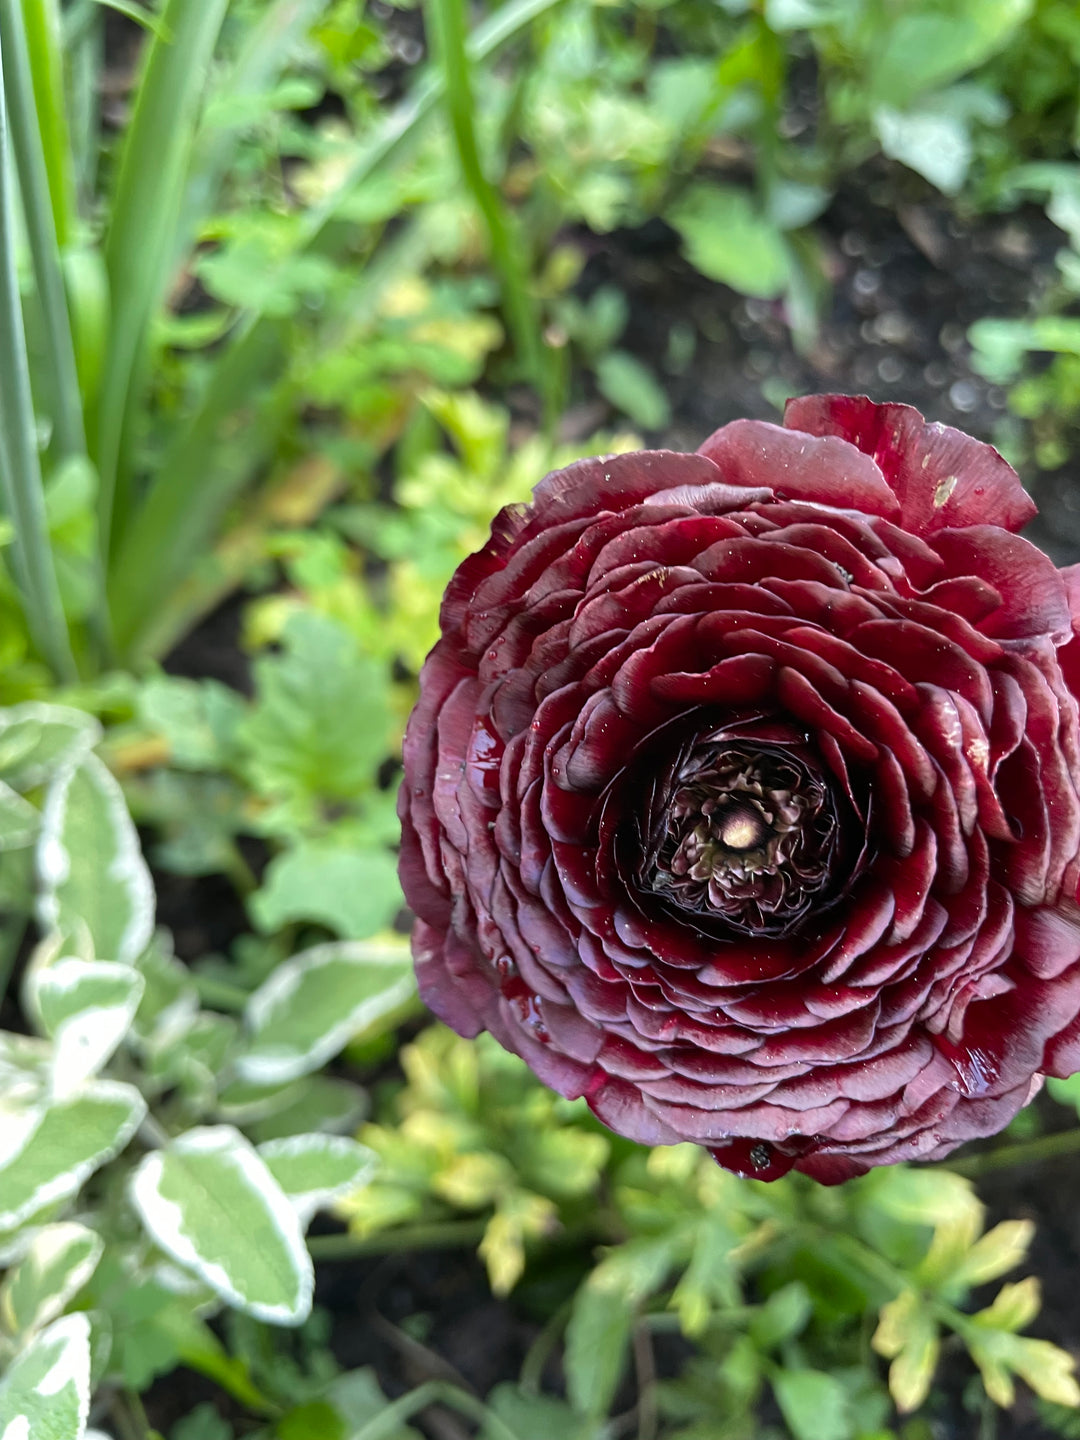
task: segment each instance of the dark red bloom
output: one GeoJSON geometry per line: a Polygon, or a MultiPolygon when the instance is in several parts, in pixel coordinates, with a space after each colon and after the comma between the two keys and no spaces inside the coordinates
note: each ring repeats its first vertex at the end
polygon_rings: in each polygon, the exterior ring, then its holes
{"type": "Polygon", "coordinates": [[[465,1036],[486,1028],[565,1096],[581,1095],[612,1129],[648,1144],[698,1141],[731,1169],[769,1179],[794,1167],[829,1183],[896,1160],[941,1157],[965,1139],[998,1131],[1032,1095],[1042,1076],[1080,1069],[1080,825],[1078,727],[1080,580],[1013,533],[1035,513],[1014,472],[993,449],[902,406],[829,395],[790,402],[783,426],[736,420],[693,453],[647,452],[581,462],[546,477],[529,505],[502,511],[486,547],[463,564],[449,586],[404,747],[402,883],[417,916],[413,945],[422,994],[435,1013],[465,1036]]]}

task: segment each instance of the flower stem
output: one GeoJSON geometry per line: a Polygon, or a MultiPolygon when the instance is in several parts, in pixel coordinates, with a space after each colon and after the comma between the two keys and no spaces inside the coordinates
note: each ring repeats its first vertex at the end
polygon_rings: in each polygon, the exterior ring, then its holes
{"type": "Polygon", "coordinates": [[[1039,1163],[1080,1151],[1080,1127],[1010,1145],[1001,1146],[983,1153],[956,1160],[950,1159],[947,1166],[950,1170],[969,1178],[975,1178],[987,1173],[1019,1165],[1039,1163]]]}

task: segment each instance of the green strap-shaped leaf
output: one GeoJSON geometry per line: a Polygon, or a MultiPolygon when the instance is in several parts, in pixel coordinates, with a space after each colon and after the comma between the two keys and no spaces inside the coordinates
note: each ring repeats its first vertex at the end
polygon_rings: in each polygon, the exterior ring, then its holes
{"type": "Polygon", "coordinates": [[[389,936],[379,940],[335,943],[312,948],[283,963],[250,998],[244,1016],[249,1038],[245,1049],[236,1060],[237,1071],[244,1079],[263,1084],[279,1083],[317,1070],[344,1047],[349,1040],[401,1005],[413,993],[414,983],[407,945],[401,937],[389,936]]]}
{"type": "Polygon", "coordinates": [[[37,1012],[44,1030],[54,1041],[53,1089],[59,1095],[71,1094],[106,1063],[130,1028],[144,989],[143,976],[130,966],[104,961],[89,962],[66,956],[32,975],[27,986],[32,1010],[37,1012]]]}
{"type": "Polygon", "coordinates": [[[131,1179],[131,1198],[153,1240],[231,1305],[271,1324],[300,1324],[310,1312],[314,1272],[296,1212],[262,1158],[239,1132],[228,1125],[191,1130],[173,1140],[168,1148],[146,1155],[131,1179]]]}
{"type": "Polygon", "coordinates": [[[325,1208],[338,1198],[366,1184],[372,1178],[379,1161],[374,1151],[348,1137],[328,1134],[303,1134],[267,1141],[258,1147],[259,1154],[293,1206],[305,1228],[317,1210],[325,1208]]]}
{"type": "Polygon", "coordinates": [[[93,747],[101,737],[101,726],[91,715],[70,707],[30,701],[0,710],[0,778],[18,790],[25,790],[44,783],[59,771],[76,765],[93,747]]]}
{"type": "Polygon", "coordinates": [[[16,1336],[27,1336],[56,1319],[92,1276],[102,1255],[104,1243],[96,1232],[76,1222],[63,1222],[44,1227],[35,1235],[26,1254],[17,1267],[8,1274],[0,1291],[0,1322],[9,1333],[16,1336]]]}
{"type": "Polygon", "coordinates": [[[64,1316],[39,1336],[15,1360],[0,1383],[0,1440],[81,1440],[86,1431],[90,1397],[90,1327],[86,1314],[64,1316]]]}
{"type": "Polygon", "coordinates": [[[131,965],[152,938],[154,918],[154,895],[152,881],[118,783],[95,754],[87,754],[75,768],[66,772],[51,788],[45,806],[37,859],[42,888],[38,915],[45,929],[69,929],[81,921],[89,930],[97,957],[131,965]]]}
{"type": "Polygon", "coordinates": [[[21,1149],[0,1170],[0,1231],[13,1230],[45,1206],[73,1197],[89,1175],[124,1148],[146,1113],[145,1101],[133,1086],[110,1081],[97,1081],[73,1098],[50,1106],[21,1149]]]}

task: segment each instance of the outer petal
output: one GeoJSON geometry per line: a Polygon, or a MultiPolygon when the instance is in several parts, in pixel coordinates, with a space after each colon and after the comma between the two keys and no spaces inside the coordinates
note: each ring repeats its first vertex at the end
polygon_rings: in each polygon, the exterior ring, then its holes
{"type": "Polygon", "coordinates": [[[887,519],[899,519],[899,505],[876,464],[854,446],[830,437],[818,438],[762,421],[736,420],[718,430],[703,443],[698,453],[713,461],[727,484],[752,488],[768,487],[775,491],[778,499],[807,500],[843,509],[858,510],[887,519]]]}
{"type": "Polygon", "coordinates": [[[836,436],[848,441],[875,460],[900,501],[902,526],[920,536],[944,528],[988,523],[1015,532],[1035,516],[1036,508],[1013,469],[994,448],[946,425],[927,422],[915,408],[895,403],[877,404],[865,396],[819,395],[788,400],[783,421],[788,428],[818,436],[836,436]]]}

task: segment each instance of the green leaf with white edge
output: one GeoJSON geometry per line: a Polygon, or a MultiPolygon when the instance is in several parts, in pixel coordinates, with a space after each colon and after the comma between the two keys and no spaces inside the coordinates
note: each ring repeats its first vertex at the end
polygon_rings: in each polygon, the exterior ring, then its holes
{"type": "Polygon", "coordinates": [[[250,998],[244,1013],[248,1042],[235,1059],[235,1069],[243,1079],[263,1084],[274,1084],[318,1070],[353,1038],[399,1007],[413,993],[415,984],[407,943],[402,937],[388,936],[377,940],[331,944],[312,948],[284,962],[250,998]]]}
{"type": "Polygon", "coordinates": [[[300,1133],[353,1133],[369,1112],[369,1097],[362,1087],[340,1078],[317,1074],[292,1083],[289,1088],[289,1098],[282,1108],[249,1123],[248,1127],[252,1138],[259,1143],[300,1133]]]}
{"type": "Polygon", "coordinates": [[[851,1412],[847,1393],[840,1381],[830,1374],[810,1369],[776,1369],[770,1375],[774,1394],[785,1421],[797,1440],[848,1440],[855,1432],[855,1420],[851,1412]]]}
{"type": "Polygon", "coordinates": [[[0,1176],[8,1163],[22,1151],[44,1118],[47,1106],[41,1085],[24,1074],[10,1075],[0,1065],[0,1176]]]}
{"type": "Polygon", "coordinates": [[[688,260],[706,277],[723,282],[741,294],[766,299],[779,298],[788,282],[791,266],[789,253],[780,228],[760,212],[746,190],[700,181],[690,186],[665,216],[681,235],[688,260]]]}
{"type": "Polygon", "coordinates": [[[26,790],[42,784],[60,771],[78,764],[102,737],[101,725],[91,715],[70,707],[30,701],[0,710],[0,778],[17,790],[26,790]]]}
{"type": "Polygon", "coordinates": [[[274,858],[268,867],[261,887],[248,901],[253,922],[262,932],[271,933],[290,923],[311,922],[322,924],[346,940],[363,940],[388,926],[403,903],[395,860],[387,852],[351,850],[328,844],[308,842],[274,858]]]}
{"type": "Polygon", "coordinates": [[[292,1205],[305,1229],[317,1210],[327,1208],[337,1199],[366,1185],[372,1178],[379,1164],[379,1157],[371,1149],[348,1137],[324,1134],[305,1134],[268,1141],[258,1147],[258,1153],[292,1205]]]}
{"type": "Polygon", "coordinates": [[[59,1316],[67,1305],[90,1280],[103,1253],[104,1242],[96,1232],[76,1222],[60,1222],[42,1227],[33,1237],[26,1253],[16,1268],[9,1272],[0,1288],[0,1322],[12,1336],[24,1336],[41,1329],[59,1316]]]}
{"type": "Polygon", "coordinates": [[[968,125],[963,117],[942,109],[928,108],[912,111],[902,111],[880,106],[874,113],[873,124],[884,153],[920,174],[945,194],[954,195],[960,190],[967,176],[973,155],[973,148],[968,125]]]}
{"type": "Polygon", "coordinates": [[[51,786],[46,800],[38,852],[38,867],[42,885],[38,913],[43,929],[64,929],[81,920],[88,928],[98,957],[126,964],[133,963],[152,938],[154,921],[154,891],[135,828],[116,780],[97,756],[90,754],[51,786]]]}
{"type": "Polygon", "coordinates": [[[86,1314],[73,1314],[56,1321],[15,1358],[0,1383],[0,1440],[84,1440],[90,1401],[90,1323],[86,1314]]]}
{"type": "Polygon", "coordinates": [[[146,1103],[134,1086],[100,1079],[91,1083],[79,1094],[50,1106],[22,1149],[0,1170],[0,1230],[14,1229],[48,1205],[73,1197],[89,1176],[123,1149],[146,1114],[146,1103]]]}
{"type": "Polygon", "coordinates": [[[310,1312],[313,1289],[313,1270],[295,1209],[251,1143],[231,1126],[196,1128],[174,1139],[168,1147],[143,1157],[131,1180],[131,1198],[150,1236],[176,1261],[193,1272],[230,1305],[270,1324],[299,1325],[310,1312]]]}
{"type": "Polygon", "coordinates": [[[108,1061],[130,1028],[143,993],[143,976],[130,966],[104,961],[86,961],[66,956],[35,973],[31,983],[32,1007],[54,1044],[53,1085],[55,1095],[71,1094],[108,1061]]]}
{"type": "Polygon", "coordinates": [[[0,851],[21,848],[31,844],[38,834],[41,822],[41,812],[9,785],[0,780],[0,851]]]}

